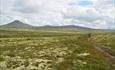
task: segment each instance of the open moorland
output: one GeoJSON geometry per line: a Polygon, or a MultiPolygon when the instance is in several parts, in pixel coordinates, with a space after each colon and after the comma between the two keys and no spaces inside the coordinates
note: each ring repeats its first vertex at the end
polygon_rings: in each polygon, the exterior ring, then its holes
{"type": "Polygon", "coordinates": [[[36,31],[28,30],[17,30],[19,31],[13,30],[0,30],[0,70],[114,70],[115,68],[114,58],[115,56],[115,33],[110,32],[106,33],[92,33],[92,36],[89,41],[88,38],[87,33],[77,32],[73,31],[75,32],[55,31],[50,31],[46,30],[46,31],[41,30],[36,31]],[[98,46],[99,49],[96,49],[95,46],[98,46]],[[109,57],[112,56],[113,58],[109,57]],[[106,54],[103,53],[105,52],[106,54]]]}

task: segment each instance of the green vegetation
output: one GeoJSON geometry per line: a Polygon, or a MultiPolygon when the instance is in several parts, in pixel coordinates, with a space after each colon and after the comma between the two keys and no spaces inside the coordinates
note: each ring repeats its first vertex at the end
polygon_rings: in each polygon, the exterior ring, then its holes
{"type": "Polygon", "coordinates": [[[94,37],[93,38],[95,42],[101,45],[103,45],[102,49],[103,48],[104,49],[114,56],[115,56],[115,33],[100,33],[98,34],[94,34],[94,37]]]}
{"type": "MultiPolygon", "coordinates": [[[[94,48],[92,44],[87,40],[87,34],[78,32],[74,32],[56,31],[42,31],[44,30],[36,31],[28,31],[30,30],[24,31],[0,30],[0,69],[3,70],[114,70],[114,67],[115,65],[106,60],[104,56],[94,48]]],[[[115,33],[105,33],[101,34],[94,34],[93,36],[93,40],[97,43],[102,43],[100,44],[106,45],[112,48],[111,50],[112,52],[115,51],[115,43],[114,45],[115,39],[115,33]]]]}

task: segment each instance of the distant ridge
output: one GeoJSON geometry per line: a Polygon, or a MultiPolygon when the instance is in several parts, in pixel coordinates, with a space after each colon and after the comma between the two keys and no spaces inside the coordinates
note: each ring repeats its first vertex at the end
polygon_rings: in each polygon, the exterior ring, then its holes
{"type": "Polygon", "coordinates": [[[24,23],[18,20],[16,20],[14,21],[9,23],[5,25],[0,26],[0,28],[6,29],[4,28],[10,29],[8,28],[22,29],[28,29],[41,30],[62,30],[69,31],[67,30],[74,31],[80,31],[89,32],[96,31],[94,32],[98,31],[111,32],[115,32],[115,29],[111,30],[113,29],[94,29],[80,26],[72,25],[56,26],[52,26],[48,25],[44,26],[34,26],[27,24],[24,23]]]}
{"type": "Polygon", "coordinates": [[[16,20],[14,21],[9,23],[5,25],[0,26],[2,27],[9,28],[31,28],[35,29],[44,28],[62,28],[71,29],[75,28],[82,29],[90,29],[92,28],[88,28],[79,26],[71,25],[57,26],[52,26],[48,25],[44,26],[34,26],[27,24],[24,23],[18,20],[16,20]]]}
{"type": "Polygon", "coordinates": [[[26,24],[18,20],[16,20],[14,21],[9,23],[5,25],[2,25],[2,27],[13,28],[30,28],[34,27],[28,24],[26,24]]]}

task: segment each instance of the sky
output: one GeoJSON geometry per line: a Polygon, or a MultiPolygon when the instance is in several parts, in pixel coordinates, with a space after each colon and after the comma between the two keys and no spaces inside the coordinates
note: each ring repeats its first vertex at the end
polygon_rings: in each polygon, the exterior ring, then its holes
{"type": "Polygon", "coordinates": [[[28,24],[35,26],[39,26],[50,25],[55,26],[70,25],[74,25],[87,27],[91,28],[100,29],[115,29],[115,0],[0,0],[0,25],[6,24],[15,20],[19,20],[28,24]]]}

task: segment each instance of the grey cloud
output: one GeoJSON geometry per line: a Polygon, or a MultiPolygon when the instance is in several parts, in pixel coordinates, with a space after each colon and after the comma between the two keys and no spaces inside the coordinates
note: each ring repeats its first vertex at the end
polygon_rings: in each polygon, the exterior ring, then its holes
{"type": "Polygon", "coordinates": [[[91,22],[97,20],[102,19],[102,17],[94,15],[87,15],[89,14],[85,15],[81,14],[83,15],[72,15],[64,14],[64,18],[67,19],[69,18],[72,19],[70,18],[82,21],[86,21],[91,22]]]}
{"type": "MultiPolygon", "coordinates": [[[[72,25],[79,25],[88,27],[101,28],[115,28],[115,21],[113,21],[114,19],[113,20],[112,15],[109,10],[110,9],[112,9],[110,5],[111,5],[112,1],[108,2],[110,4],[103,3],[107,5],[108,5],[106,9],[104,8],[106,7],[102,7],[101,4],[102,4],[104,0],[98,0],[98,1],[98,2],[102,2],[99,4],[100,3],[94,2],[98,4],[93,4],[95,5],[99,5],[100,6],[92,7],[94,9],[90,9],[86,7],[82,7],[78,8],[79,6],[80,5],[75,5],[74,7],[69,5],[68,4],[81,1],[82,0],[50,0],[52,1],[48,0],[0,0],[0,1],[4,1],[4,4],[2,4],[2,13],[0,10],[0,15],[2,14],[4,18],[5,19],[4,21],[2,20],[4,22],[8,22],[7,17],[4,17],[6,14],[6,16],[10,16],[14,18],[12,20],[18,19],[22,21],[26,21],[24,20],[28,21],[26,22],[32,25],[63,25],[69,24],[72,25]],[[100,13],[98,9],[97,8],[101,9],[102,10],[104,11],[100,13]],[[67,9],[66,11],[62,11],[66,9],[67,9]],[[77,7],[78,9],[76,10],[77,7]],[[69,6],[69,10],[68,8],[69,6]]],[[[97,0],[92,0],[93,1],[97,1],[97,0]]],[[[1,10],[1,6],[0,8],[1,10]]],[[[113,11],[112,13],[114,13],[113,11]]]]}
{"type": "Polygon", "coordinates": [[[33,13],[37,12],[37,8],[31,6],[25,3],[24,0],[17,0],[14,4],[14,8],[12,9],[18,12],[25,13],[33,13]]]}
{"type": "Polygon", "coordinates": [[[100,20],[100,19],[103,19],[102,16],[99,13],[97,13],[91,9],[86,9],[85,11],[80,11],[80,9],[74,8],[74,9],[69,9],[69,10],[67,10],[67,12],[63,12],[63,16],[65,19],[69,19],[70,18],[70,19],[72,18],[72,19],[75,19],[75,20],[86,21],[86,22],[92,22],[96,20],[100,20]],[[71,12],[68,12],[68,11],[71,11],[71,12]],[[79,11],[79,12],[78,11],[79,11]],[[78,14],[77,14],[78,13],[78,14]]]}

